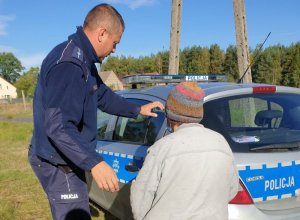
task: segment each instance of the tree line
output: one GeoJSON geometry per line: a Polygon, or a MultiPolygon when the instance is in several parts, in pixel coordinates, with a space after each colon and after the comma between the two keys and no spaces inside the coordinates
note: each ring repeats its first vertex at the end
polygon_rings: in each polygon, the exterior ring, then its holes
{"type": "MultiPolygon", "coordinates": [[[[262,51],[258,51],[260,44],[254,49],[250,50],[252,77],[253,82],[260,83],[266,83],[296,87],[300,87],[300,42],[288,46],[278,45],[268,47],[262,51]]],[[[184,74],[195,74],[200,73],[204,74],[217,73],[225,73],[229,82],[237,82],[240,77],[238,70],[236,46],[230,45],[224,52],[216,43],[208,47],[195,46],[183,49],[180,53],[179,69],[179,73],[184,74]]],[[[120,77],[127,75],[139,73],[157,73],[164,74],[168,73],[169,51],[164,51],[149,56],[139,57],[139,58],[120,56],[112,56],[107,58],[106,62],[101,65],[101,71],[112,70],[120,77]]]]}
{"type": "MultiPolygon", "coordinates": [[[[277,85],[282,85],[294,87],[300,87],[300,42],[286,46],[280,45],[270,46],[259,52],[259,44],[254,50],[250,49],[252,80],[257,83],[265,83],[277,85]]],[[[230,45],[224,52],[216,43],[208,47],[195,46],[186,48],[180,51],[179,74],[196,74],[200,73],[205,74],[214,74],[223,73],[227,75],[227,80],[231,82],[237,82],[240,77],[238,70],[236,46],[230,45]]],[[[157,73],[168,74],[169,51],[162,51],[148,56],[143,56],[136,58],[129,56],[109,56],[101,66],[101,71],[113,70],[120,78],[127,75],[134,74],[157,73]]],[[[34,89],[39,71],[39,67],[33,67],[22,74],[23,68],[19,60],[11,53],[2,52],[0,55],[0,76],[16,86],[19,98],[23,89],[26,97],[33,97],[34,89]]]]}

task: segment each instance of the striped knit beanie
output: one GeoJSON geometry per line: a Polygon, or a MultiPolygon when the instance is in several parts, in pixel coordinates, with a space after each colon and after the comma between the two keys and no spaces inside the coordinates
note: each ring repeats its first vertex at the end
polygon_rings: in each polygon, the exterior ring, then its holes
{"type": "Polygon", "coordinates": [[[203,99],[205,95],[203,90],[199,87],[195,81],[190,82],[184,82],[177,84],[175,88],[169,93],[166,104],[166,115],[168,119],[179,122],[186,123],[198,123],[202,120],[203,114],[203,99]]]}

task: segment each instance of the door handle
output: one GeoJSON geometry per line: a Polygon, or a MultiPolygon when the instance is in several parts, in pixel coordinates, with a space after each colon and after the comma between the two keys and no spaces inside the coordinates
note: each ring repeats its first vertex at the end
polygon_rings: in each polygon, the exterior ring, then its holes
{"type": "Polygon", "coordinates": [[[139,169],[135,163],[136,162],[132,162],[128,163],[126,166],[125,164],[125,169],[130,172],[135,172],[139,171],[139,169]]]}

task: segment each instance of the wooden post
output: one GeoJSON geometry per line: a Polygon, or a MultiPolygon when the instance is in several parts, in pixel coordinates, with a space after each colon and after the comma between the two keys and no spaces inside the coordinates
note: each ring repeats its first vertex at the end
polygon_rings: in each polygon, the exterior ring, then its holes
{"type": "Polygon", "coordinates": [[[233,0],[234,10],[235,25],[236,37],[236,43],[238,62],[239,74],[241,78],[245,72],[244,78],[240,81],[243,83],[250,83],[252,82],[252,78],[250,64],[250,58],[248,46],[248,38],[246,24],[246,18],[245,11],[244,0],[233,0]],[[248,71],[245,73],[246,69],[248,71]]]}
{"type": "Polygon", "coordinates": [[[27,108],[26,110],[26,104],[24,92],[22,89],[22,96],[24,109],[26,112],[27,108]]]}
{"type": "Polygon", "coordinates": [[[168,73],[171,74],[178,74],[179,70],[179,61],[180,41],[181,21],[182,0],[172,0],[172,10],[171,21],[170,42],[169,62],[169,66],[168,73]]]}

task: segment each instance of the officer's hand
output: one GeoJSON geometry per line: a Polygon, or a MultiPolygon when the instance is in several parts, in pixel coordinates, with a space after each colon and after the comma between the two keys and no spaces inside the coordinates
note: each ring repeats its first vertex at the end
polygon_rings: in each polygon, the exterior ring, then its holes
{"type": "Polygon", "coordinates": [[[109,192],[112,192],[119,191],[119,188],[118,179],[115,172],[114,171],[106,162],[103,161],[99,163],[91,169],[91,173],[95,181],[99,187],[99,188],[103,190],[103,189],[109,192]]]}
{"type": "Polygon", "coordinates": [[[152,109],[157,108],[161,108],[159,109],[164,110],[164,108],[163,104],[157,101],[151,103],[149,103],[142,106],[141,107],[140,114],[145,115],[143,116],[148,116],[157,117],[157,114],[153,112],[152,113],[152,109]]]}

